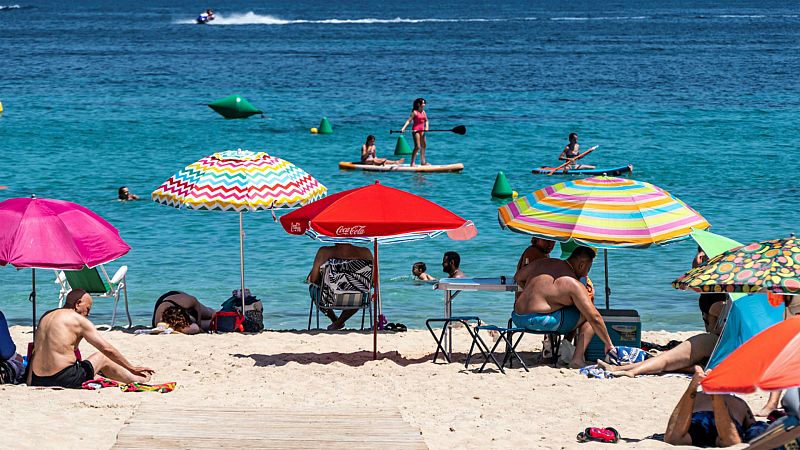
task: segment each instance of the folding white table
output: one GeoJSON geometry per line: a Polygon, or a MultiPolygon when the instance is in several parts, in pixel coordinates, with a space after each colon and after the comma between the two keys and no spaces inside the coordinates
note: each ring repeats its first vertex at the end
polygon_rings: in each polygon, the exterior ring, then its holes
{"type": "MultiPolygon", "coordinates": [[[[444,278],[439,280],[434,284],[433,289],[444,291],[444,317],[448,319],[452,317],[452,301],[461,291],[479,291],[502,292],[517,292],[519,289],[512,276],[500,276],[502,277],[480,278],[444,278]]],[[[448,323],[444,338],[446,341],[446,353],[449,359],[452,353],[452,333],[449,328],[452,324],[448,323]]]]}

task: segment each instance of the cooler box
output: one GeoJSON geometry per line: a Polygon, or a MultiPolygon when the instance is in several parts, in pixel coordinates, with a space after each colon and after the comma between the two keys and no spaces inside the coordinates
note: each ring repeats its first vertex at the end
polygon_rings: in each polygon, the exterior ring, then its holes
{"type": "MultiPolygon", "coordinates": [[[[598,309],[604,320],[611,339],[614,346],[627,346],[641,348],[641,323],[639,313],[635,310],[598,309]]],[[[590,342],[585,353],[585,358],[587,362],[592,363],[597,360],[605,358],[604,350],[604,346],[601,340],[595,335],[590,342]]]]}

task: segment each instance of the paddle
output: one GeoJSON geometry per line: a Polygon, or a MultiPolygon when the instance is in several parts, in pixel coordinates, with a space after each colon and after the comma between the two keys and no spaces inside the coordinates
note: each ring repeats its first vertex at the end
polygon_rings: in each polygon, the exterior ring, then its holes
{"type": "MultiPolygon", "coordinates": [[[[414,133],[422,131],[427,132],[452,132],[461,135],[465,135],[467,131],[465,125],[459,125],[451,129],[445,129],[427,130],[423,130],[411,131],[414,133]]],[[[395,133],[403,133],[399,130],[390,130],[390,134],[395,133]]]]}
{"type": "Polygon", "coordinates": [[[565,163],[555,168],[546,175],[550,176],[560,169],[565,168],[565,167],[582,158],[596,149],[600,146],[598,145],[590,148],[586,151],[578,155],[573,158],[568,159],[565,163]]]}

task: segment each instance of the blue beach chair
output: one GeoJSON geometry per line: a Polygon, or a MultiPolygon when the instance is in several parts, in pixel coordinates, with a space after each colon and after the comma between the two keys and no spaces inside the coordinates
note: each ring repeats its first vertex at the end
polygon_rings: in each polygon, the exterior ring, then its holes
{"type": "Polygon", "coordinates": [[[16,352],[16,347],[11,337],[7,321],[1,310],[0,313],[0,361],[4,361],[12,358],[16,352]]]}

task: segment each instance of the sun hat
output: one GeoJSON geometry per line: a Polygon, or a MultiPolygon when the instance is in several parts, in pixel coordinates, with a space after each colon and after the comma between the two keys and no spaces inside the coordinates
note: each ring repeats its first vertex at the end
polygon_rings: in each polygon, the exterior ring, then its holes
{"type": "MultiPolygon", "coordinates": [[[[560,259],[564,260],[568,259],[577,248],[583,246],[574,241],[575,240],[570,239],[569,241],[560,243],[560,248],[561,252],[560,259]]],[[[597,255],[597,248],[586,246],[589,248],[597,255]]]]}

